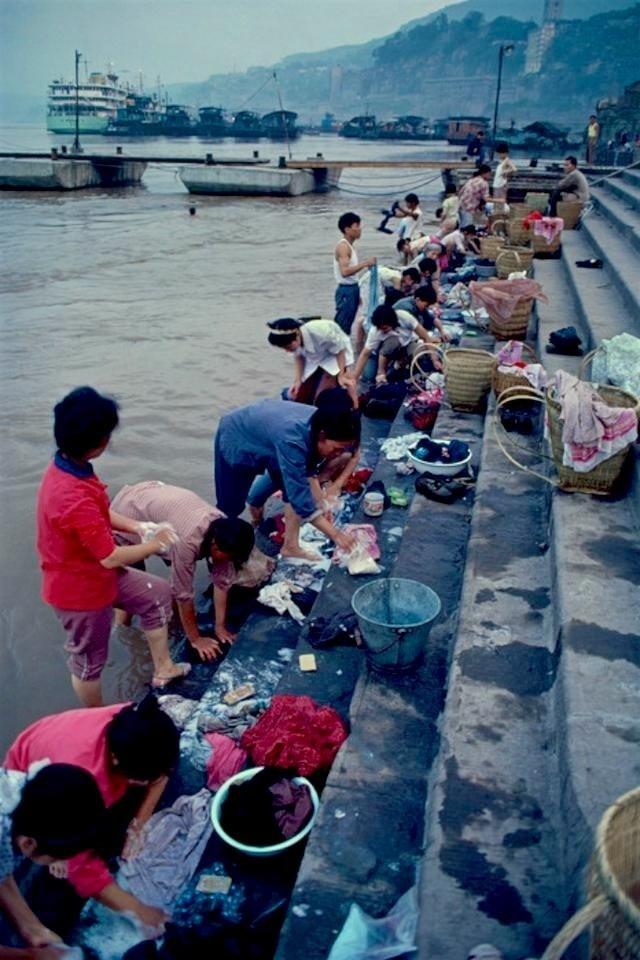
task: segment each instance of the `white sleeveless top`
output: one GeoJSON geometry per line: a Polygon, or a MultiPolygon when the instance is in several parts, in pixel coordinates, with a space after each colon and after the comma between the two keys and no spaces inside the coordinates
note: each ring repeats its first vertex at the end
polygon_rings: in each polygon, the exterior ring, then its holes
{"type": "MultiPolygon", "coordinates": [[[[338,261],[334,251],[333,262],[334,278],[337,284],[342,285],[351,285],[358,283],[357,273],[347,277],[342,275],[338,261]]],[[[354,248],[347,240],[343,238],[345,243],[347,243],[351,251],[351,254],[349,264],[350,267],[358,265],[358,257],[354,248]]]]}

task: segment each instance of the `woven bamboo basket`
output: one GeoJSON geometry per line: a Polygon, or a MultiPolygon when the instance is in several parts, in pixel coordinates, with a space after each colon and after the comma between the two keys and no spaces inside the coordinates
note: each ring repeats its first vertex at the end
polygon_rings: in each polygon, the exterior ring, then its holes
{"type": "MultiPolygon", "coordinates": [[[[506,235],[497,235],[493,235],[483,237],[480,242],[480,250],[482,257],[495,260],[498,254],[502,249],[507,241],[506,235]]],[[[494,223],[505,223],[505,221],[497,221],[494,223]]]]}
{"type": "Polygon", "coordinates": [[[540,192],[528,192],[525,196],[525,201],[526,205],[543,214],[549,202],[549,197],[548,193],[540,192]]]}
{"type": "Polygon", "coordinates": [[[444,356],[445,391],[451,407],[456,410],[475,412],[482,408],[486,395],[490,389],[494,359],[494,355],[484,350],[461,348],[450,348],[444,356]]]}
{"type": "MultiPolygon", "coordinates": [[[[587,368],[601,348],[597,346],[595,349],[587,353],[583,358],[579,369],[578,376],[579,379],[585,379],[585,376],[587,368]]],[[[636,396],[636,412],[640,426],[640,398],[636,396]]]]}
{"type": "Polygon", "coordinates": [[[564,220],[564,228],[568,230],[574,230],[581,216],[584,204],[579,201],[559,201],[557,205],[557,216],[564,220]]]}
{"type": "Polygon", "coordinates": [[[561,243],[562,233],[560,232],[549,244],[543,236],[532,235],[532,245],[534,255],[540,253],[555,253],[560,247],[561,243]]]}
{"type": "Polygon", "coordinates": [[[532,234],[531,230],[523,225],[521,217],[517,219],[510,219],[508,223],[508,235],[510,240],[513,244],[526,245],[531,242],[532,234]]]}
{"type": "Polygon", "coordinates": [[[640,910],[637,902],[628,894],[640,876],[640,789],[634,789],[621,797],[605,811],[597,830],[595,848],[590,869],[589,902],[562,929],[547,947],[541,960],[560,960],[574,940],[591,926],[590,960],[640,960],[640,910]]]}
{"type": "Polygon", "coordinates": [[[533,212],[535,208],[525,203],[511,203],[509,206],[509,219],[523,219],[533,212]]]}
{"type": "Polygon", "coordinates": [[[492,314],[491,309],[487,308],[490,315],[489,331],[497,340],[525,340],[533,305],[533,298],[528,298],[518,302],[511,316],[507,320],[496,314],[492,314]]]}
{"type": "MultiPolygon", "coordinates": [[[[500,363],[496,357],[492,374],[492,389],[498,400],[504,392],[512,388],[526,388],[531,386],[524,374],[521,368],[514,367],[512,372],[506,373],[498,370],[500,363]]],[[[528,362],[535,363],[539,363],[540,361],[532,347],[523,342],[523,353],[528,354],[528,362]]]]}
{"type": "Polygon", "coordinates": [[[498,253],[496,257],[496,266],[498,277],[502,279],[508,279],[510,273],[518,271],[528,271],[531,265],[533,258],[533,250],[524,247],[504,246],[498,253]]]}
{"type": "MultiPolygon", "coordinates": [[[[628,451],[628,447],[603,462],[587,473],[579,473],[568,467],[563,465],[562,425],[559,418],[561,407],[553,395],[553,387],[547,389],[547,407],[550,441],[554,460],[561,488],[566,491],[588,493],[598,495],[609,495],[613,491],[621,473],[628,451]]],[[[607,404],[616,407],[637,408],[637,399],[632,395],[613,386],[597,385],[598,393],[607,404]]]]}
{"type": "Polygon", "coordinates": [[[427,387],[427,382],[433,371],[432,367],[435,366],[436,370],[442,369],[443,350],[441,346],[434,344],[421,343],[414,353],[411,361],[408,380],[411,385],[417,389],[423,390],[427,387]]]}

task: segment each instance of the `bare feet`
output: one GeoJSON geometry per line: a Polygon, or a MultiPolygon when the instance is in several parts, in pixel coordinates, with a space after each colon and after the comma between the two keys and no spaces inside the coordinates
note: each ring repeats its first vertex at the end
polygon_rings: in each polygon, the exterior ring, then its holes
{"type": "Polygon", "coordinates": [[[321,561],[323,559],[321,555],[314,551],[307,551],[298,545],[296,546],[287,546],[283,545],[281,552],[281,556],[284,558],[291,558],[302,559],[312,563],[321,561]]]}
{"type": "Polygon", "coordinates": [[[187,663],[173,663],[171,667],[163,668],[163,673],[154,673],[151,683],[151,686],[155,689],[161,690],[173,681],[187,676],[191,669],[191,664],[187,663]]]}

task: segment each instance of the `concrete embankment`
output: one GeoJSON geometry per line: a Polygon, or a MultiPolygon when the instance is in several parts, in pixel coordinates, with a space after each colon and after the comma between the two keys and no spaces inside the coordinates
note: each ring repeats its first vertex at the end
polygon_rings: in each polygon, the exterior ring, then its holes
{"type": "Polygon", "coordinates": [[[34,159],[3,157],[0,161],[0,189],[21,191],[34,190],[75,190],[101,186],[118,186],[139,183],[146,168],[146,163],[141,161],[130,161],[115,157],[98,161],[64,158],[53,159],[39,158],[34,159]]]}

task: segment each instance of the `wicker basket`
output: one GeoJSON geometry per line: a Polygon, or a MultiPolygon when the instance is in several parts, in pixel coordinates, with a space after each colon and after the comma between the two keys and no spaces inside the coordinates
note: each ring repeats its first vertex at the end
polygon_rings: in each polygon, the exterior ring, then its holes
{"type": "Polygon", "coordinates": [[[481,239],[480,244],[480,251],[482,257],[495,260],[498,254],[502,249],[506,242],[506,237],[502,236],[486,236],[481,239]]]}
{"type": "Polygon", "coordinates": [[[590,871],[589,903],[567,923],[548,946],[541,960],[560,960],[573,941],[591,925],[590,960],[640,960],[640,908],[627,893],[640,876],[640,789],[634,789],[621,797],[605,811],[596,832],[596,844],[590,871]]]}
{"type": "Polygon", "coordinates": [[[532,240],[533,251],[534,255],[541,253],[555,253],[560,247],[561,243],[562,231],[549,243],[543,236],[537,236],[533,233],[532,240]]]}
{"type": "Polygon", "coordinates": [[[549,197],[548,193],[538,192],[528,192],[525,196],[525,202],[527,206],[543,214],[549,204],[549,197]]]}
{"type": "Polygon", "coordinates": [[[485,398],[490,389],[494,359],[494,355],[484,350],[461,348],[451,348],[445,353],[444,360],[445,387],[447,398],[453,409],[472,412],[482,409],[485,398]]]}
{"type": "MultiPolygon", "coordinates": [[[[512,388],[521,388],[525,389],[532,386],[524,374],[521,368],[514,367],[512,372],[506,373],[498,369],[500,365],[496,356],[492,376],[492,389],[498,400],[504,392],[512,388]]],[[[529,353],[529,362],[534,363],[539,363],[540,361],[532,347],[523,342],[523,352],[529,353]]]]}
{"type": "MultiPolygon", "coordinates": [[[[562,424],[559,417],[562,405],[554,398],[552,385],[547,390],[546,396],[550,443],[559,480],[559,485],[564,491],[586,493],[598,495],[610,495],[614,489],[619,478],[628,452],[628,446],[587,473],[579,473],[563,464],[562,424]]],[[[633,395],[612,386],[595,385],[604,402],[615,407],[636,408],[637,400],[633,395]]]]}
{"type": "Polygon", "coordinates": [[[521,271],[528,271],[531,265],[533,258],[533,250],[524,247],[506,246],[501,249],[496,257],[496,266],[498,278],[507,279],[512,272],[521,271]]]}
{"type": "Polygon", "coordinates": [[[574,230],[581,216],[584,204],[579,201],[559,201],[557,205],[557,216],[564,220],[564,229],[574,230]]]}
{"type": "Polygon", "coordinates": [[[509,206],[509,219],[519,219],[521,220],[525,218],[534,211],[534,208],[525,203],[511,203],[509,206]]]}
{"type": "Polygon", "coordinates": [[[533,305],[533,298],[519,300],[511,316],[507,320],[496,314],[492,314],[491,309],[487,308],[490,315],[490,322],[489,331],[497,340],[525,340],[533,305]]]}
{"type": "Polygon", "coordinates": [[[514,244],[522,245],[531,243],[532,234],[531,230],[522,224],[522,219],[510,219],[508,225],[508,233],[510,241],[514,244]]]}

